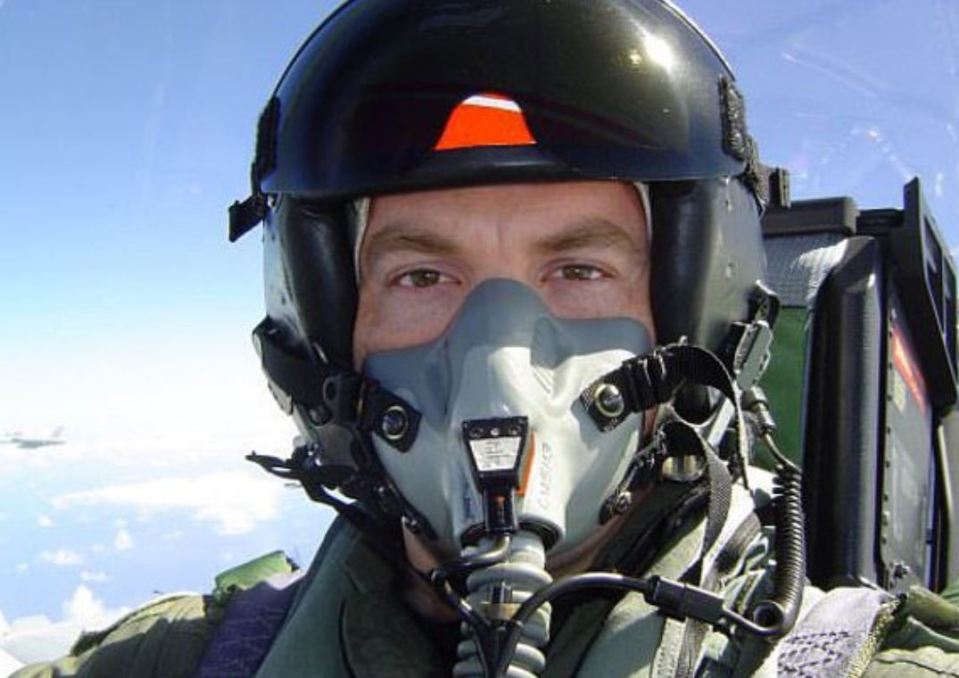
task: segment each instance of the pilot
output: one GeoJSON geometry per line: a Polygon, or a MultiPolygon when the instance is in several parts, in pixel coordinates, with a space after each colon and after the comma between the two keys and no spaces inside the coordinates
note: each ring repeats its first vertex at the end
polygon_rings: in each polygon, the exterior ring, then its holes
{"type": "Polygon", "coordinates": [[[665,0],[350,0],[323,22],[294,57],[259,120],[251,197],[231,208],[231,239],[263,222],[267,316],[253,334],[272,392],[300,429],[297,447],[288,461],[255,455],[253,459],[341,513],[309,568],[291,574],[286,560],[272,555],[224,575],[214,596],[171,598],[147,606],[105,632],[82,637],[70,657],[19,675],[498,676],[959,675],[959,639],[921,623],[915,607],[869,586],[825,592],[806,586],[799,471],[774,447],[759,381],[775,316],[775,297],[762,285],[764,260],[759,223],[766,185],[735,78],[720,52],[682,11],[665,0]],[[751,465],[755,438],[763,438],[780,467],[774,476],[751,465]],[[742,326],[762,340],[736,344],[742,326]]]}

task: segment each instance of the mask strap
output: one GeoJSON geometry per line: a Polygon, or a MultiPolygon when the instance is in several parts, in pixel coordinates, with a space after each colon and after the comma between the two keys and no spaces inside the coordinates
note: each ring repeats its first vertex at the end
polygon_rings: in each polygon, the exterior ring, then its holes
{"type": "Polygon", "coordinates": [[[586,388],[580,396],[580,401],[601,432],[608,432],[620,425],[628,416],[671,401],[682,386],[688,383],[715,388],[725,396],[734,407],[737,436],[737,460],[745,487],[750,489],[746,472],[747,440],[743,415],[732,377],[720,359],[708,350],[684,343],[675,343],[656,349],[648,354],[625,360],[619,368],[608,373],[586,388]]]}
{"type": "Polygon", "coordinates": [[[351,370],[340,368],[329,363],[306,359],[284,349],[274,338],[271,324],[265,320],[253,331],[254,340],[264,370],[269,377],[272,387],[280,390],[286,398],[303,407],[311,423],[319,427],[329,423],[356,427],[361,432],[376,434],[400,452],[408,451],[417,437],[421,414],[402,398],[383,388],[375,381],[351,370]]]}

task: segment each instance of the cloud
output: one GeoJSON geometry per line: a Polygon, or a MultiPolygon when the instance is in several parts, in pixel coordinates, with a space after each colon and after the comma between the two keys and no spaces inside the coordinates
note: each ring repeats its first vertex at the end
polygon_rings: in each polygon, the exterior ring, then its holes
{"type": "Polygon", "coordinates": [[[53,522],[51,518],[46,515],[42,514],[37,517],[36,523],[38,527],[43,528],[49,528],[53,526],[53,522]]]}
{"type": "Polygon", "coordinates": [[[44,615],[31,615],[15,619],[11,622],[5,622],[5,628],[3,631],[3,636],[9,636],[18,633],[31,633],[39,629],[43,629],[48,627],[53,623],[49,618],[44,615]]]}
{"type": "Polygon", "coordinates": [[[92,590],[81,584],[76,589],[69,599],[63,603],[64,618],[74,622],[86,628],[92,628],[107,625],[112,621],[113,615],[109,614],[103,602],[95,597],[92,590]]]}
{"type": "Polygon", "coordinates": [[[15,571],[19,574],[23,574],[29,571],[30,567],[28,563],[24,562],[16,564],[15,571]]]}
{"type": "Polygon", "coordinates": [[[118,531],[114,539],[114,546],[115,550],[120,552],[132,549],[134,545],[134,542],[128,530],[121,528],[118,531]]]}
{"type": "Polygon", "coordinates": [[[92,572],[88,571],[81,571],[80,575],[81,581],[88,582],[101,583],[106,582],[109,578],[107,574],[101,571],[96,571],[92,572]]]}
{"type": "Polygon", "coordinates": [[[77,505],[127,507],[145,513],[176,510],[190,510],[194,520],[211,523],[220,535],[236,535],[249,532],[260,522],[271,520],[277,516],[283,485],[271,479],[237,471],[211,473],[197,476],[173,477],[142,482],[114,485],[92,490],[64,494],[53,499],[53,505],[60,510],[77,505]]]}
{"type": "Polygon", "coordinates": [[[55,551],[44,551],[40,553],[39,558],[40,560],[60,567],[75,566],[83,563],[83,557],[77,552],[67,549],[59,549],[55,551]]]}
{"type": "Polygon", "coordinates": [[[89,629],[102,628],[112,624],[119,615],[127,613],[130,609],[125,607],[115,610],[108,609],[102,601],[96,597],[91,589],[81,583],[61,605],[63,615],[61,620],[54,622],[44,615],[32,615],[7,622],[0,611],[0,633],[7,634],[13,634],[26,631],[32,632],[59,623],[70,623],[82,628],[89,629]]]}
{"type": "Polygon", "coordinates": [[[0,649],[0,675],[4,675],[11,674],[23,666],[24,664],[1,648],[0,649]]]}
{"type": "Polygon", "coordinates": [[[26,663],[47,660],[66,654],[80,633],[89,630],[105,628],[127,612],[129,608],[109,609],[88,587],[80,584],[62,605],[62,618],[56,622],[41,614],[18,618],[8,622],[0,611],[0,651],[5,651],[18,660],[26,663]]]}

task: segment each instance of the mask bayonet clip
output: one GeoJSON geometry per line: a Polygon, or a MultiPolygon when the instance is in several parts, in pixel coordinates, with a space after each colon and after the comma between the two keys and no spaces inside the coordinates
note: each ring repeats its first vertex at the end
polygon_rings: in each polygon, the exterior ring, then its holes
{"type": "Polygon", "coordinates": [[[518,530],[518,522],[514,505],[514,496],[521,483],[521,472],[526,453],[529,426],[527,417],[511,417],[486,419],[468,420],[463,421],[463,436],[475,481],[483,496],[486,532],[493,535],[515,534],[518,530]]]}

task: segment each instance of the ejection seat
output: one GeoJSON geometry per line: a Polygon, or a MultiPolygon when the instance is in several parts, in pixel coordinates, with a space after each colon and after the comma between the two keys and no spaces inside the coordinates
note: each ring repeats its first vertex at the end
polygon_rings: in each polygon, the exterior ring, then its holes
{"type": "Polygon", "coordinates": [[[781,299],[770,365],[762,382],[778,425],[778,446],[800,463],[806,479],[804,497],[807,531],[807,573],[813,583],[825,587],[866,580],[896,592],[918,583],[939,591],[959,574],[959,516],[955,512],[959,473],[959,428],[956,424],[956,271],[933,218],[927,211],[918,179],[906,184],[904,209],[859,210],[851,197],[789,202],[781,173],[774,173],[780,197],[764,216],[763,227],[767,261],[767,283],[781,299]]]}

